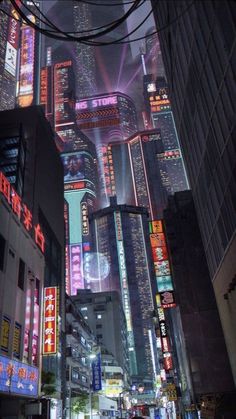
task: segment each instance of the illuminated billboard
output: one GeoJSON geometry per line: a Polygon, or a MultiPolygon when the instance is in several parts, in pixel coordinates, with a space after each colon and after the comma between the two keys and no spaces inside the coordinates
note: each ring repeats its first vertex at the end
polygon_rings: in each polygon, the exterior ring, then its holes
{"type": "Polygon", "coordinates": [[[11,16],[9,17],[8,32],[6,48],[5,63],[5,68],[11,75],[15,77],[16,76],[17,60],[17,56],[19,45],[19,38],[20,24],[18,20],[19,16],[13,7],[11,11],[11,16]]]}
{"type": "Polygon", "coordinates": [[[48,355],[55,354],[57,351],[58,329],[58,312],[59,308],[58,293],[58,287],[45,287],[44,290],[44,301],[43,334],[43,354],[48,355]]]}
{"type": "Polygon", "coordinates": [[[34,397],[38,395],[38,391],[39,373],[38,368],[23,363],[0,355],[0,391],[9,394],[15,394],[25,396],[30,396],[34,397]]]}
{"type": "Polygon", "coordinates": [[[165,291],[160,293],[161,305],[164,308],[169,308],[176,307],[176,305],[173,291],[165,291]]]}
{"type": "Polygon", "coordinates": [[[117,105],[118,101],[116,96],[112,95],[114,96],[98,97],[93,99],[78,101],[76,104],[76,110],[81,110],[98,108],[106,106],[117,105]]]}
{"type": "Polygon", "coordinates": [[[68,183],[68,182],[81,180],[85,178],[85,169],[84,158],[83,154],[79,152],[75,153],[71,153],[64,155],[61,156],[64,169],[64,183],[68,183]]]}
{"type": "Polygon", "coordinates": [[[160,220],[150,221],[149,224],[150,241],[151,245],[152,255],[154,265],[157,287],[159,293],[167,291],[173,291],[173,286],[171,274],[170,265],[167,248],[165,235],[163,227],[163,222],[160,220]]]}
{"type": "Polygon", "coordinates": [[[31,27],[23,24],[21,31],[21,40],[20,63],[19,88],[18,102],[20,107],[24,107],[32,105],[34,96],[34,70],[35,48],[35,30],[31,27]]]}

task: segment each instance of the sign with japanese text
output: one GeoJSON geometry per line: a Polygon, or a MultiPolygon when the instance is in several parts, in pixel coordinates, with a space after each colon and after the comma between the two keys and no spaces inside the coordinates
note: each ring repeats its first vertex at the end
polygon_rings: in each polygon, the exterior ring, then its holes
{"type": "Polygon", "coordinates": [[[38,395],[38,385],[39,377],[38,368],[36,368],[18,361],[16,361],[0,355],[0,391],[9,394],[16,394],[35,397],[38,395]]]}
{"type": "Polygon", "coordinates": [[[24,226],[26,230],[30,233],[34,229],[34,239],[37,245],[44,254],[45,239],[41,229],[40,225],[33,226],[32,213],[28,208],[22,201],[20,196],[16,192],[12,186],[9,181],[1,171],[0,174],[0,192],[5,198],[15,214],[24,226]]]}
{"type": "Polygon", "coordinates": [[[92,385],[93,391],[98,391],[102,389],[101,370],[101,355],[99,352],[96,356],[96,358],[92,363],[92,385]]]}
{"type": "Polygon", "coordinates": [[[176,305],[174,297],[173,291],[165,291],[160,293],[161,302],[161,306],[164,308],[169,308],[176,307],[176,305]]]}
{"type": "Polygon", "coordinates": [[[11,16],[9,16],[8,34],[6,46],[5,64],[5,68],[11,75],[15,77],[16,76],[17,60],[17,56],[19,44],[19,35],[20,29],[19,16],[13,7],[11,11],[11,16]]]}
{"type": "Polygon", "coordinates": [[[82,274],[82,267],[83,265],[81,243],[77,243],[79,244],[74,244],[69,246],[70,252],[70,282],[71,280],[70,287],[70,291],[71,295],[76,295],[77,293],[77,289],[85,288],[84,287],[84,280],[82,274]]]}
{"type": "Polygon", "coordinates": [[[13,353],[14,357],[15,357],[19,359],[20,357],[21,339],[21,325],[19,323],[15,322],[14,330],[13,341],[13,353]]]}
{"type": "Polygon", "coordinates": [[[2,320],[1,329],[1,350],[5,352],[6,353],[8,353],[9,349],[10,328],[11,323],[10,319],[6,316],[3,316],[2,320]]]}
{"type": "Polygon", "coordinates": [[[45,287],[44,290],[44,317],[43,322],[44,320],[43,335],[43,354],[46,355],[55,354],[57,351],[57,336],[58,332],[57,327],[58,307],[57,294],[57,287],[45,287]]]}

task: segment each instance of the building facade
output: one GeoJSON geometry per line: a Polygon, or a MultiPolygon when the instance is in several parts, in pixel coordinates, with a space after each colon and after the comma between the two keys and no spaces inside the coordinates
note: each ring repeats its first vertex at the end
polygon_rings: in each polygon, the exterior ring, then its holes
{"type": "MultiPolygon", "coordinates": [[[[64,398],[65,378],[62,366],[65,353],[64,345],[65,333],[64,294],[65,290],[64,277],[64,220],[63,213],[64,207],[63,184],[63,167],[55,145],[53,135],[49,124],[45,117],[41,108],[37,107],[30,107],[1,112],[0,119],[1,133],[0,137],[1,169],[24,203],[22,207],[24,212],[24,223],[30,230],[33,225],[38,226],[37,231],[39,243],[44,247],[45,268],[44,273],[44,308],[48,310],[53,307],[54,311],[51,315],[54,319],[52,328],[54,338],[49,340],[46,331],[43,335],[43,371],[51,371],[55,374],[56,394],[58,399],[64,398]],[[48,309],[46,304],[51,299],[55,300],[48,309]],[[59,323],[59,315],[61,320],[59,323]]],[[[44,315],[44,330],[47,331],[47,322],[44,315]]],[[[20,208],[19,201],[16,208],[20,208]]]]}
{"type": "Polygon", "coordinates": [[[115,184],[114,193],[117,197],[119,203],[133,204],[139,206],[147,208],[149,213],[149,218],[153,220],[158,218],[162,218],[163,212],[167,202],[167,194],[170,190],[170,185],[164,155],[164,150],[160,130],[150,130],[148,131],[138,132],[125,141],[110,143],[108,147],[108,159],[110,167],[110,172],[114,177],[115,184]]]}
{"type": "Polygon", "coordinates": [[[46,115],[56,133],[55,141],[58,148],[61,153],[61,158],[64,169],[64,191],[65,203],[64,207],[65,217],[66,245],[65,249],[66,253],[66,292],[70,295],[75,295],[78,289],[82,289],[87,287],[83,274],[83,265],[91,250],[91,240],[88,219],[89,213],[96,208],[97,184],[97,162],[95,145],[89,140],[87,136],[80,131],[76,124],[73,94],[75,86],[75,80],[73,68],[71,59],[56,64],[53,66],[46,66],[41,71],[41,103],[45,109],[46,115]]]}
{"type": "Polygon", "coordinates": [[[121,379],[122,383],[120,382],[118,386],[121,393],[123,386],[127,385],[129,374],[128,349],[127,342],[127,331],[124,313],[119,294],[117,291],[91,292],[91,290],[79,291],[77,295],[72,297],[74,304],[79,307],[87,323],[88,323],[96,338],[98,345],[105,348],[111,354],[122,372],[119,377],[110,377],[110,379],[121,379]]]}
{"type": "Polygon", "coordinates": [[[0,172],[0,202],[1,224],[0,232],[1,256],[0,275],[1,279],[0,294],[1,331],[0,362],[1,366],[0,395],[0,409],[2,415],[17,415],[20,409],[24,408],[27,403],[38,398],[41,392],[40,385],[40,379],[42,364],[42,346],[41,342],[42,326],[41,312],[43,303],[42,294],[44,286],[44,247],[42,242],[38,242],[38,236],[33,233],[35,226],[29,227],[25,222],[25,214],[26,206],[2,172],[0,172]]]}
{"type": "Polygon", "coordinates": [[[120,294],[127,324],[130,371],[132,377],[140,377],[140,380],[146,378],[152,379],[155,374],[156,361],[153,348],[153,335],[152,312],[153,308],[152,285],[154,281],[152,281],[153,270],[151,264],[150,249],[147,220],[148,214],[145,208],[122,205],[117,205],[115,198],[111,198],[111,206],[92,214],[91,224],[96,246],[96,250],[97,266],[103,268],[98,270],[96,281],[94,281],[94,287],[98,287],[97,290],[104,291],[117,290],[120,294]]]}
{"type": "Polygon", "coordinates": [[[18,18],[18,15],[13,7],[8,1],[4,0],[1,4],[2,11],[0,15],[0,36],[1,40],[0,51],[0,89],[1,93],[0,110],[5,110],[15,108],[16,96],[17,70],[19,54],[20,28],[20,23],[15,20],[14,17],[18,18]]]}
{"type": "Polygon", "coordinates": [[[109,170],[109,158],[107,150],[108,143],[116,141],[122,141],[126,139],[137,131],[137,119],[135,105],[129,96],[118,92],[113,92],[108,94],[103,94],[87,98],[76,103],[76,112],[77,124],[80,130],[84,132],[96,146],[99,165],[100,197],[100,205],[105,207],[108,203],[109,197],[114,194],[114,178],[109,170]]]}
{"type": "Polygon", "coordinates": [[[187,408],[192,402],[199,403],[209,397],[214,404],[215,394],[221,394],[222,406],[230,411],[230,403],[227,407],[224,398],[234,390],[233,379],[216,301],[202,242],[191,191],[177,192],[173,197],[169,198],[168,208],[164,212],[164,219],[167,240],[171,256],[171,263],[177,308],[169,313],[173,329],[172,336],[176,336],[173,340],[177,350],[178,366],[182,392],[182,400],[187,408]]]}
{"type": "Polygon", "coordinates": [[[234,258],[236,242],[235,236],[236,226],[236,210],[235,206],[236,182],[235,169],[236,163],[235,140],[235,85],[233,80],[235,49],[235,2],[200,1],[190,5],[189,1],[181,2],[168,2],[161,7],[156,7],[155,14],[157,26],[161,26],[168,19],[175,18],[180,12],[186,11],[176,24],[171,26],[168,36],[164,32],[160,33],[160,40],[176,124],[185,160],[198,218],[211,277],[213,284],[234,377],[236,381],[236,360],[234,355],[236,348],[236,334],[233,325],[236,316],[235,307],[235,279],[236,267],[234,258]],[[168,47],[171,42],[172,50],[168,47]]]}

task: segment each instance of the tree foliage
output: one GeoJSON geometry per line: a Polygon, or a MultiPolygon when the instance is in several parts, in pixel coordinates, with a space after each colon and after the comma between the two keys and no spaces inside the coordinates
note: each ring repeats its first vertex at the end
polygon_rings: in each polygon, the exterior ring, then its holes
{"type": "Polygon", "coordinates": [[[42,370],[41,377],[41,393],[42,393],[46,396],[50,396],[56,393],[56,387],[55,382],[56,380],[55,375],[54,373],[50,371],[46,371],[42,370]]]}
{"type": "Polygon", "coordinates": [[[75,413],[87,413],[87,412],[88,394],[82,394],[73,399],[72,406],[72,412],[75,413]]]}

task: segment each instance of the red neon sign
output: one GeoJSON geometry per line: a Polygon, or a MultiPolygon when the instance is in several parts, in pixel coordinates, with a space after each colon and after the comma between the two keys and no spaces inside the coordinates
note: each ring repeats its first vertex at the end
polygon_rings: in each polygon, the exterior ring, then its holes
{"type": "Polygon", "coordinates": [[[58,304],[57,299],[57,287],[45,287],[44,290],[44,319],[43,342],[43,355],[55,354],[57,350],[57,308],[58,304]]]}
{"type": "MultiPolygon", "coordinates": [[[[32,221],[32,213],[28,208],[22,201],[20,196],[16,192],[8,180],[1,171],[0,173],[0,191],[10,205],[13,211],[24,226],[27,231],[30,232],[33,226],[32,221]]],[[[39,224],[36,225],[38,226],[34,226],[34,239],[37,245],[44,254],[45,239],[39,224]]]]}

